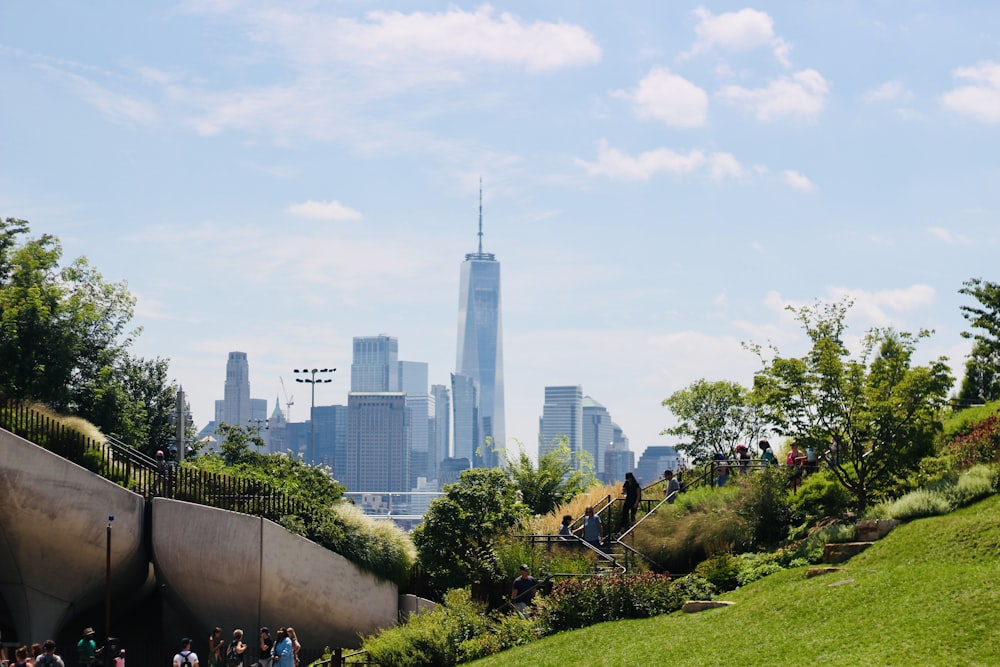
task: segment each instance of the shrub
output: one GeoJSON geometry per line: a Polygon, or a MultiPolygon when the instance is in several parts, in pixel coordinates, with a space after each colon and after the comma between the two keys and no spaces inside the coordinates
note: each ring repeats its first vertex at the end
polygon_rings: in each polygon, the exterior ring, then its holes
{"type": "Polygon", "coordinates": [[[751,537],[749,546],[756,547],[776,544],[786,537],[792,513],[788,498],[786,474],[779,468],[767,468],[747,477],[741,485],[742,491],[737,502],[737,512],[746,523],[751,537]]]}
{"type": "Polygon", "coordinates": [[[721,489],[699,489],[683,494],[675,505],[664,507],[644,522],[643,527],[635,536],[634,548],[651,558],[668,571],[691,571],[700,562],[709,556],[748,548],[751,543],[751,535],[747,522],[738,512],[732,501],[741,494],[741,487],[735,485],[721,489]]]}
{"type": "Polygon", "coordinates": [[[792,497],[791,508],[798,519],[809,523],[813,523],[820,519],[828,517],[838,517],[844,515],[852,505],[853,499],[851,495],[829,471],[823,471],[806,477],[797,493],[792,497]]]}
{"type": "Polygon", "coordinates": [[[694,570],[694,574],[706,580],[720,590],[734,590],[738,585],[739,560],[731,554],[726,553],[711,557],[701,562],[694,570]]]}
{"type": "Polygon", "coordinates": [[[786,566],[782,563],[787,560],[782,552],[776,553],[763,553],[746,553],[736,556],[737,568],[736,580],[738,586],[743,586],[769,575],[782,570],[786,566]]]}
{"type": "MultiPolygon", "coordinates": [[[[824,546],[829,543],[849,542],[855,540],[856,530],[855,524],[845,524],[837,522],[820,527],[814,530],[792,550],[788,554],[793,560],[785,565],[790,568],[797,560],[800,564],[811,563],[818,563],[822,561],[824,546]]],[[[878,518],[890,518],[886,515],[878,518]]]]}
{"type": "Polygon", "coordinates": [[[550,594],[537,603],[536,617],[547,634],[587,626],[604,621],[648,617],[677,610],[687,599],[709,599],[715,595],[716,588],[703,579],[695,576],[684,577],[674,581],[663,575],[645,573],[636,575],[606,576],[567,580],[559,583],[550,594]]]}
{"type": "Polygon", "coordinates": [[[484,607],[472,601],[469,592],[463,589],[450,591],[446,594],[444,603],[431,611],[412,615],[406,624],[383,631],[376,635],[364,637],[362,647],[369,653],[369,660],[383,667],[449,667],[457,664],[461,657],[460,647],[465,642],[483,633],[488,627],[488,620],[484,613],[484,607]]]}
{"type": "Polygon", "coordinates": [[[916,490],[893,502],[887,504],[885,511],[887,517],[905,522],[913,519],[946,514],[951,511],[952,507],[946,495],[940,491],[916,490]]]}
{"type": "Polygon", "coordinates": [[[462,642],[459,647],[460,661],[465,662],[497,653],[501,651],[531,642],[541,637],[541,626],[534,620],[525,618],[517,614],[509,615],[494,615],[491,619],[489,630],[462,642]]]}
{"type": "Polygon", "coordinates": [[[968,430],[953,437],[947,445],[947,449],[955,458],[959,466],[966,467],[981,463],[989,463],[997,460],[1000,453],[1000,415],[994,414],[969,426],[968,430]]]}
{"type": "Polygon", "coordinates": [[[988,466],[979,464],[973,467],[958,477],[957,482],[949,487],[942,491],[954,508],[962,507],[989,496],[995,492],[993,469],[988,466]]]}

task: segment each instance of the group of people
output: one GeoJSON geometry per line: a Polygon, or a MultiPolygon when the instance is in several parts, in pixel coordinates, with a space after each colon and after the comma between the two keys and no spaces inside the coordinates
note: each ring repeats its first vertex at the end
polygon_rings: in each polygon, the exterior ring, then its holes
{"type": "MultiPolygon", "coordinates": [[[[253,663],[253,667],[297,667],[300,661],[299,656],[301,645],[293,627],[278,628],[276,638],[271,637],[270,629],[265,626],[260,628],[258,645],[256,649],[257,660],[253,663]]],[[[208,639],[207,667],[245,667],[251,654],[250,648],[244,641],[244,632],[241,628],[234,630],[232,639],[227,643],[222,636],[222,629],[216,626],[208,639]]],[[[181,643],[181,648],[173,659],[173,667],[200,667],[199,658],[192,648],[192,639],[184,638],[181,643]]]]}
{"type": "MultiPolygon", "coordinates": [[[[65,663],[62,657],[56,653],[57,646],[55,640],[49,639],[42,643],[33,643],[30,647],[23,645],[14,650],[13,660],[9,660],[2,645],[0,645],[0,663],[14,667],[65,667],[65,663]]],[[[86,627],[76,646],[78,667],[91,667],[102,664],[105,647],[98,647],[95,640],[96,632],[90,627],[86,627]]],[[[122,648],[109,664],[113,667],[124,667],[125,653],[122,648]]]]}
{"type": "MultiPolygon", "coordinates": [[[[803,477],[819,470],[819,460],[815,448],[810,446],[803,451],[798,443],[794,441],[789,444],[790,449],[786,457],[786,464],[789,468],[789,484],[792,491],[797,491],[803,477]]],[[[749,471],[752,460],[749,450],[744,444],[738,444],[735,449],[735,461],[727,459],[723,453],[716,453],[713,458],[715,481],[716,486],[725,486],[728,481],[731,468],[735,467],[738,472],[745,473],[749,471]]],[[[779,462],[768,440],[760,440],[757,445],[760,452],[760,465],[764,468],[775,466],[779,466],[779,462]]]]}

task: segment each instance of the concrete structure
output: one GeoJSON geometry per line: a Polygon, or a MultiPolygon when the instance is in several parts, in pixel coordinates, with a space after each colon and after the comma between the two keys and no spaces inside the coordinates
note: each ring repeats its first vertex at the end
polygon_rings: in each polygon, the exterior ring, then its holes
{"type": "Polygon", "coordinates": [[[583,399],[582,387],[578,385],[572,386],[547,386],[544,390],[544,399],[543,414],[540,420],[539,447],[539,457],[549,452],[563,437],[567,437],[570,450],[575,456],[582,451],[583,419],[582,403],[583,399]]]}
{"type": "Polygon", "coordinates": [[[362,571],[343,557],[294,534],[265,519],[183,502],[157,498],[153,500],[152,545],[157,581],[171,591],[171,602],[183,607],[207,629],[217,624],[227,628],[293,625],[304,645],[358,646],[358,633],[372,634],[380,628],[395,625],[398,608],[397,586],[362,571]]]}
{"type": "MultiPolygon", "coordinates": [[[[121,609],[137,604],[156,589],[162,593],[168,619],[194,619],[203,627],[244,627],[251,642],[259,625],[294,625],[304,645],[354,647],[360,644],[358,633],[370,633],[396,623],[399,603],[396,585],[364,572],[344,558],[261,518],[168,499],[154,499],[148,512],[145,499],[0,428],[0,605],[8,610],[21,640],[59,636],[63,626],[84,612],[100,608],[104,601],[107,548],[107,516],[114,514],[111,545],[112,609],[121,609]]],[[[180,630],[171,626],[165,641],[173,646],[180,630]]]]}
{"type": "Polygon", "coordinates": [[[458,324],[456,375],[472,381],[462,385],[475,385],[477,402],[461,401],[455,387],[457,382],[453,376],[453,389],[455,420],[455,457],[463,457],[473,453],[472,459],[474,467],[494,467],[505,463],[505,414],[500,276],[500,265],[493,254],[482,252],[482,194],[480,190],[478,252],[466,254],[461,267],[458,324]],[[475,424],[473,428],[464,428],[467,423],[475,424]],[[476,440],[466,441],[472,435],[476,440]]]}
{"type": "Polygon", "coordinates": [[[410,429],[410,470],[409,481],[411,490],[427,490],[417,488],[417,479],[421,477],[425,478],[425,488],[427,480],[436,480],[436,470],[432,457],[432,431],[435,408],[433,396],[429,394],[428,371],[428,364],[424,362],[399,361],[399,385],[405,396],[405,406],[409,413],[410,429]]]}
{"type": "Polygon", "coordinates": [[[105,596],[108,515],[113,515],[111,549],[112,592],[114,596],[135,593],[147,578],[149,558],[143,545],[144,517],[144,498],[0,428],[0,595],[10,612],[20,637],[38,639],[55,636],[61,627],[82,611],[100,604],[105,596]]]}

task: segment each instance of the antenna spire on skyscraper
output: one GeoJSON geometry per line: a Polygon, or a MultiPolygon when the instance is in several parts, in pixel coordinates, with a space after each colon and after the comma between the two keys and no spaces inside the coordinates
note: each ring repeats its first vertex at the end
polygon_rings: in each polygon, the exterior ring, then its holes
{"type": "Polygon", "coordinates": [[[481,256],[483,252],[482,240],[483,238],[483,231],[482,226],[483,222],[482,207],[482,177],[480,177],[479,192],[479,230],[478,232],[479,242],[478,252],[481,256]]]}

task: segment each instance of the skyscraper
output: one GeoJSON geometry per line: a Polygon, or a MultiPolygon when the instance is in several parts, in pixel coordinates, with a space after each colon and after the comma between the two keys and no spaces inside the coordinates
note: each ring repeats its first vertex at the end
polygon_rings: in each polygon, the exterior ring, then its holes
{"type": "Polygon", "coordinates": [[[539,457],[551,451],[565,435],[568,440],[569,448],[572,454],[577,455],[581,452],[583,443],[583,403],[582,386],[545,386],[545,399],[542,416],[540,420],[539,449],[539,457]]]}
{"type": "Polygon", "coordinates": [[[474,467],[493,467],[504,463],[505,431],[500,274],[500,265],[493,254],[483,252],[482,209],[482,191],[480,187],[478,252],[466,254],[461,267],[456,372],[452,382],[455,436],[454,443],[456,458],[469,455],[474,467]],[[455,387],[462,388],[462,396],[455,387]],[[462,400],[473,397],[478,400],[462,400]]]}
{"type": "Polygon", "coordinates": [[[398,348],[398,338],[382,335],[353,338],[353,355],[351,369],[351,392],[374,392],[399,391],[398,348]]]}
{"type": "Polygon", "coordinates": [[[582,404],[583,428],[582,433],[582,449],[590,455],[595,475],[602,480],[606,464],[605,455],[614,440],[613,423],[607,409],[589,396],[584,396],[582,404]]]}
{"type": "Polygon", "coordinates": [[[234,351],[229,353],[226,369],[226,376],[222,406],[221,422],[238,427],[247,427],[252,416],[252,412],[250,396],[249,369],[248,358],[245,352],[234,351]]]}
{"type": "Polygon", "coordinates": [[[442,461],[451,456],[449,444],[450,444],[451,422],[450,416],[451,412],[451,398],[448,386],[436,384],[431,386],[431,392],[434,402],[434,415],[432,433],[432,442],[431,451],[429,455],[433,466],[433,479],[440,481],[440,466],[442,461]]]}
{"type": "Polygon", "coordinates": [[[409,422],[403,392],[351,392],[348,397],[348,417],[346,465],[340,480],[350,491],[395,492],[410,491],[409,452],[409,422]]]}
{"type": "Polygon", "coordinates": [[[428,480],[436,480],[431,454],[432,429],[434,414],[434,399],[428,392],[428,364],[424,362],[399,361],[399,385],[405,396],[405,405],[410,414],[411,433],[410,474],[411,489],[417,487],[417,478],[422,477],[428,480]]]}

